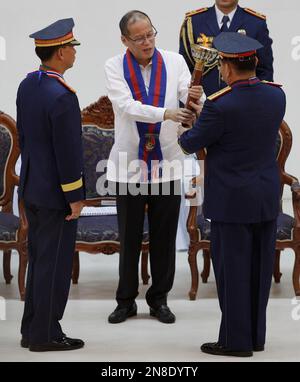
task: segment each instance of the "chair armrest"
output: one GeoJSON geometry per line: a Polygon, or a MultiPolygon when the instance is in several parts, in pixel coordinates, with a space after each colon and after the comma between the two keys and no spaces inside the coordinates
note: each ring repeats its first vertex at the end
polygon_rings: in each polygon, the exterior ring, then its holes
{"type": "Polygon", "coordinates": [[[292,187],[293,184],[298,183],[299,183],[297,178],[285,172],[283,172],[281,178],[282,178],[281,180],[283,184],[288,185],[292,187]]]}
{"type": "Polygon", "coordinates": [[[298,180],[292,184],[291,187],[291,191],[297,193],[299,193],[300,191],[300,185],[298,180]]]}
{"type": "Polygon", "coordinates": [[[296,229],[294,232],[294,236],[296,236],[297,234],[299,241],[300,239],[300,185],[298,181],[296,181],[291,185],[292,197],[293,209],[294,213],[295,223],[294,228],[296,229]]]}
{"type": "Polygon", "coordinates": [[[13,177],[13,181],[15,186],[19,186],[20,178],[18,175],[14,174],[13,177]]]}

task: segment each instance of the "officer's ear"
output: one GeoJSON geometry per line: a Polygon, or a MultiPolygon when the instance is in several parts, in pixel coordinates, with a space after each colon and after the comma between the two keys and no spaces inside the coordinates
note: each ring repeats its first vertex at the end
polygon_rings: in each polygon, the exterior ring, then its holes
{"type": "Polygon", "coordinates": [[[62,61],[64,57],[63,52],[63,48],[60,48],[56,51],[57,57],[60,61],[62,61]]]}
{"type": "Polygon", "coordinates": [[[223,67],[222,71],[224,79],[226,78],[227,79],[230,74],[231,76],[232,70],[231,66],[227,60],[223,60],[223,67]]]}

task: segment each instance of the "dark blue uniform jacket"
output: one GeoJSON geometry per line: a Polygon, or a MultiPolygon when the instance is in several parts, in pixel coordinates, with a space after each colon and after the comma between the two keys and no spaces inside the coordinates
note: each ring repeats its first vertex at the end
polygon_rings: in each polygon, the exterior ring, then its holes
{"type": "MultiPolygon", "coordinates": [[[[263,16],[256,15],[255,12],[251,13],[243,8],[238,6],[235,14],[229,28],[229,32],[237,32],[243,30],[246,35],[259,41],[265,47],[257,51],[259,62],[257,68],[257,76],[262,80],[273,81],[273,64],[272,41],[270,37],[266,21],[263,16]]],[[[197,42],[198,37],[202,33],[210,37],[215,37],[221,33],[217,20],[215,6],[209,8],[205,8],[197,13],[188,13],[182,27],[180,37],[180,52],[184,57],[192,74],[195,64],[191,52],[190,45],[197,42]]],[[[219,80],[219,75],[217,67],[217,61],[215,60],[206,68],[203,80],[204,93],[208,96],[227,86],[224,82],[219,80]]]]}
{"type": "Polygon", "coordinates": [[[178,141],[185,153],[193,153],[202,148],[207,148],[204,194],[204,216],[215,221],[233,223],[252,223],[272,220],[277,217],[279,210],[280,187],[279,174],[276,158],[276,141],[279,129],[285,113],[286,102],[284,93],[280,87],[261,82],[257,79],[251,82],[245,81],[238,81],[230,87],[223,89],[222,94],[212,96],[207,99],[200,116],[193,128],[182,135],[178,141]]]}
{"type": "Polygon", "coordinates": [[[80,110],[76,94],[62,82],[56,78],[49,77],[45,72],[37,71],[28,75],[19,86],[17,98],[17,124],[22,162],[20,180],[19,195],[26,200],[39,206],[57,209],[65,208],[70,203],[84,199],[84,193],[82,173],[83,167],[81,133],[81,119],[80,110]]]}

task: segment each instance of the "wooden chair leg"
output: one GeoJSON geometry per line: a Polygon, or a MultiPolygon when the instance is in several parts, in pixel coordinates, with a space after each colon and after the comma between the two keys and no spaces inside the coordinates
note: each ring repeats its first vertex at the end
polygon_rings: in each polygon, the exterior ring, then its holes
{"type": "Polygon", "coordinates": [[[25,245],[24,246],[24,247],[19,250],[19,262],[18,281],[19,290],[20,296],[20,298],[23,302],[25,299],[25,280],[27,265],[28,260],[27,257],[27,249],[25,245]]]}
{"type": "Polygon", "coordinates": [[[199,275],[197,261],[197,253],[198,251],[192,248],[189,248],[188,255],[188,261],[190,266],[191,274],[191,288],[189,292],[189,296],[190,300],[195,300],[196,298],[199,282],[199,275]]]}
{"type": "Polygon", "coordinates": [[[78,283],[80,268],[79,252],[77,250],[74,254],[73,262],[72,279],[72,283],[74,284],[78,284],[78,283]]]}
{"type": "Polygon", "coordinates": [[[13,277],[13,275],[11,273],[11,250],[7,251],[3,251],[3,273],[6,284],[10,284],[11,280],[13,277]]]}
{"type": "Polygon", "coordinates": [[[276,250],[275,255],[275,259],[273,275],[275,283],[280,283],[280,281],[282,274],[280,271],[280,258],[281,252],[280,250],[276,250]]]}
{"type": "Polygon", "coordinates": [[[148,282],[150,278],[150,276],[148,272],[148,259],[149,255],[148,251],[144,251],[142,252],[141,267],[141,272],[142,280],[144,285],[148,285],[148,282]]]}
{"type": "Polygon", "coordinates": [[[210,251],[208,250],[203,250],[203,270],[201,274],[202,281],[203,283],[207,283],[208,278],[210,274],[210,251]]]}
{"type": "Polygon", "coordinates": [[[295,293],[296,296],[300,296],[300,246],[298,246],[295,250],[295,259],[293,271],[293,285],[295,293]]]}

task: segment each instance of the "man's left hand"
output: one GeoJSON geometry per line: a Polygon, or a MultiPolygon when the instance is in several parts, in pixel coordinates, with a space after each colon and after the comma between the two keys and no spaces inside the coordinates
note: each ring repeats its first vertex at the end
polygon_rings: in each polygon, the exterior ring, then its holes
{"type": "Polygon", "coordinates": [[[189,96],[196,100],[200,100],[200,98],[201,98],[203,94],[203,90],[202,86],[198,85],[200,86],[193,86],[188,89],[188,92],[189,96]]]}

